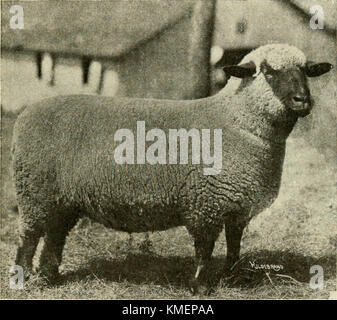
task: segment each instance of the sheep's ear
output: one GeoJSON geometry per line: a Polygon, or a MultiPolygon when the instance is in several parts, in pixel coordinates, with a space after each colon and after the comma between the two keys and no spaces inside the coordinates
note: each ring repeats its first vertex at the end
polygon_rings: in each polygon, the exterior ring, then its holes
{"type": "Polygon", "coordinates": [[[227,76],[233,76],[239,78],[244,78],[253,76],[256,72],[256,66],[254,62],[251,62],[247,63],[239,65],[235,65],[227,66],[223,67],[223,71],[225,72],[227,76]]]}
{"type": "Polygon", "coordinates": [[[310,61],[309,61],[306,63],[305,72],[308,77],[317,77],[326,73],[330,71],[333,67],[333,65],[329,63],[317,63],[310,61]]]}

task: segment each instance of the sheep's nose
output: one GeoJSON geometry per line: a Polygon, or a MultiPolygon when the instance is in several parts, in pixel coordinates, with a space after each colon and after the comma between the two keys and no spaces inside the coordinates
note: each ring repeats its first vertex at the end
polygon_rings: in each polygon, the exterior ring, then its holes
{"type": "Polygon", "coordinates": [[[303,117],[309,114],[312,108],[312,101],[310,96],[306,95],[296,95],[292,97],[292,104],[291,109],[298,113],[299,116],[303,117]]]}

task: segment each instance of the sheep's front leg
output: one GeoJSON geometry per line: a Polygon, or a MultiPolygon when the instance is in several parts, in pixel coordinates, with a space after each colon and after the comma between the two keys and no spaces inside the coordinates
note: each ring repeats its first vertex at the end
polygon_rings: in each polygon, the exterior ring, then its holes
{"type": "Polygon", "coordinates": [[[200,275],[210,261],[211,257],[217,237],[217,235],[208,235],[207,237],[203,236],[194,236],[195,242],[194,240],[195,252],[196,256],[197,268],[196,272],[194,276],[190,282],[190,288],[193,294],[198,294],[200,275]]]}
{"type": "Polygon", "coordinates": [[[225,268],[226,273],[229,273],[234,264],[239,260],[240,248],[243,231],[247,224],[247,222],[237,217],[233,216],[227,219],[225,223],[225,228],[227,247],[227,253],[226,270],[225,268]]]}

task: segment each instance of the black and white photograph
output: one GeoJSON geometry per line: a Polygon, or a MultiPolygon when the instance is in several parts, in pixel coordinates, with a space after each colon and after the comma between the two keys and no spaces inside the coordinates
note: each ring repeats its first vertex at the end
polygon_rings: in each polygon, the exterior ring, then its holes
{"type": "Polygon", "coordinates": [[[104,300],[122,302],[116,314],[126,319],[175,317],[179,315],[212,316],[220,313],[211,300],[247,300],[337,300],[337,0],[57,0],[13,1],[1,0],[1,149],[0,300],[104,300]]]}

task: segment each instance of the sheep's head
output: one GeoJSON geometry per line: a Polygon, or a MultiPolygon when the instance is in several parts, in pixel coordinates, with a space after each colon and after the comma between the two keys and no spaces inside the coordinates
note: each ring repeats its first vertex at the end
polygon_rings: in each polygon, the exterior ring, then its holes
{"type": "Polygon", "coordinates": [[[245,56],[240,65],[223,67],[228,76],[233,76],[242,79],[239,90],[249,86],[256,88],[271,88],[273,93],[286,109],[301,117],[308,115],[312,107],[312,100],[307,82],[307,77],[317,77],[331,70],[333,65],[327,63],[315,63],[307,60],[302,51],[292,46],[280,44],[262,46],[245,56]]]}

